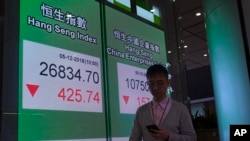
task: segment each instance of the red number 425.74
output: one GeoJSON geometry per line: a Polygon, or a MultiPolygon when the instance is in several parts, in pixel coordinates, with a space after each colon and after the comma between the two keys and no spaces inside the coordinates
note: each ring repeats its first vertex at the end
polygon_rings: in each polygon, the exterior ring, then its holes
{"type": "Polygon", "coordinates": [[[64,101],[73,102],[85,102],[89,103],[93,101],[94,102],[98,103],[98,105],[101,99],[100,98],[99,92],[94,92],[91,90],[86,90],[84,94],[83,94],[81,89],[66,88],[62,88],[58,94],[58,98],[60,98],[64,101]]]}

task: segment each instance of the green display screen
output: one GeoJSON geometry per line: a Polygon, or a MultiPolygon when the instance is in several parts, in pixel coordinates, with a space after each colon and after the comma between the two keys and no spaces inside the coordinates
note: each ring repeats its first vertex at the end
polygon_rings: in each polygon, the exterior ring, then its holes
{"type": "Polygon", "coordinates": [[[142,18],[135,17],[116,9],[103,1],[93,0],[89,1],[85,0],[37,0],[33,1],[29,0],[14,0],[8,3],[11,7],[16,6],[14,2],[20,2],[20,7],[10,12],[6,23],[14,23],[6,28],[9,34],[13,36],[13,42],[9,37],[5,46],[5,54],[4,73],[3,102],[3,139],[7,141],[17,140],[20,141],[104,141],[108,140],[121,141],[127,141],[132,125],[135,113],[138,107],[153,99],[149,91],[145,74],[146,70],[149,66],[157,63],[166,64],[167,60],[166,53],[165,32],[161,29],[141,20],[142,18]]]}
{"type": "Polygon", "coordinates": [[[145,74],[148,67],[156,63],[165,64],[167,63],[166,53],[165,34],[163,30],[152,26],[146,23],[114,9],[108,6],[105,7],[106,21],[106,30],[107,46],[106,50],[108,65],[108,84],[109,94],[108,92],[110,111],[110,120],[112,139],[116,141],[124,141],[128,140],[133,121],[134,115],[138,107],[152,100],[152,97],[149,91],[145,74]]]}
{"type": "Polygon", "coordinates": [[[37,0],[33,1],[29,0],[22,0],[20,3],[20,20],[19,65],[19,81],[18,136],[18,140],[24,141],[45,140],[70,140],[79,141],[90,140],[101,141],[106,140],[106,131],[103,84],[101,31],[100,4],[98,1],[68,0],[37,0]]]}

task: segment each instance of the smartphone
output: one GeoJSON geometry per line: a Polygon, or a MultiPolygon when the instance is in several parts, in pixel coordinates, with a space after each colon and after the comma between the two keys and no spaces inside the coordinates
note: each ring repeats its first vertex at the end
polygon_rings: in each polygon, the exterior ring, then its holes
{"type": "Polygon", "coordinates": [[[148,130],[149,131],[153,133],[155,132],[150,129],[159,130],[158,126],[154,124],[151,125],[147,125],[146,127],[148,130]]]}

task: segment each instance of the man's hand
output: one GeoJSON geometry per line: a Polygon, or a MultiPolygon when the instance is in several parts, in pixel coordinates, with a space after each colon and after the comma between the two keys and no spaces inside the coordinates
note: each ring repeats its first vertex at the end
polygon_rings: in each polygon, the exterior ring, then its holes
{"type": "Polygon", "coordinates": [[[155,139],[162,140],[168,140],[170,135],[169,136],[169,132],[167,130],[163,129],[155,130],[156,129],[152,129],[151,128],[152,132],[150,132],[151,136],[155,138],[155,139]]]}

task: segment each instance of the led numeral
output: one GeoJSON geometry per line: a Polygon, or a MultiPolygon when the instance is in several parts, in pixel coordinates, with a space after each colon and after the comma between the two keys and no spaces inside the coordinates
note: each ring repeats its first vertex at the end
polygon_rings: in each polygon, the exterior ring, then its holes
{"type": "Polygon", "coordinates": [[[149,102],[151,99],[147,97],[137,97],[137,99],[139,106],[143,105],[149,102]]]}
{"type": "Polygon", "coordinates": [[[141,80],[137,80],[132,78],[133,79],[128,78],[125,80],[127,84],[127,88],[129,89],[138,90],[145,91],[149,91],[147,82],[141,80]]]}
{"type": "MultiPolygon", "coordinates": [[[[82,79],[82,73],[80,69],[77,69],[75,70],[71,67],[70,66],[66,67],[62,65],[57,65],[53,63],[49,64],[45,62],[40,62],[40,66],[42,66],[42,70],[40,71],[40,75],[44,76],[57,77],[58,77],[62,79],[68,78],[66,79],[70,80],[77,79],[79,81],[84,81],[84,79],[82,79]]],[[[94,72],[90,70],[85,70],[87,77],[86,81],[89,82],[91,81],[97,84],[99,83],[100,79],[98,72],[94,72]]]]}
{"type": "Polygon", "coordinates": [[[91,90],[86,90],[83,94],[81,89],[66,88],[62,88],[59,92],[57,96],[62,100],[68,102],[80,102],[78,103],[82,102],[87,103],[95,102],[99,104],[100,100],[101,100],[100,97],[99,92],[95,92],[91,90]]]}

